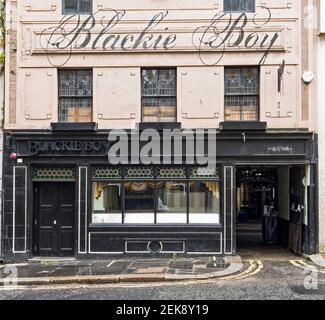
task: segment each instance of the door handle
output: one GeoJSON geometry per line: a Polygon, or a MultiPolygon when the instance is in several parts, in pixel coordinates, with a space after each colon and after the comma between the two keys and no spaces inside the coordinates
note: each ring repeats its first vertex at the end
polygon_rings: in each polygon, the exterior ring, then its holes
{"type": "Polygon", "coordinates": [[[55,219],[53,223],[55,225],[57,225],[57,221],[55,219]]]}

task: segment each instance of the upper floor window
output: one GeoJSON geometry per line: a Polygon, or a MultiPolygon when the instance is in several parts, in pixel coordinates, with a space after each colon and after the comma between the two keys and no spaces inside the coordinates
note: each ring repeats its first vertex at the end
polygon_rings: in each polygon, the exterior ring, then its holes
{"type": "Polygon", "coordinates": [[[161,69],[155,68],[157,69],[142,69],[142,122],[177,122],[177,98],[176,100],[177,88],[176,69],[161,68],[161,69]]]}
{"type": "Polygon", "coordinates": [[[258,121],[259,119],[259,67],[232,67],[230,68],[225,68],[225,121],[258,121]]]}
{"type": "Polygon", "coordinates": [[[255,12],[255,0],[224,0],[224,12],[255,12]]]}
{"type": "Polygon", "coordinates": [[[92,0],[63,0],[63,14],[92,14],[92,0]]]}
{"type": "Polygon", "coordinates": [[[91,122],[92,120],[93,89],[93,79],[92,70],[59,70],[59,122],[91,122]]]}

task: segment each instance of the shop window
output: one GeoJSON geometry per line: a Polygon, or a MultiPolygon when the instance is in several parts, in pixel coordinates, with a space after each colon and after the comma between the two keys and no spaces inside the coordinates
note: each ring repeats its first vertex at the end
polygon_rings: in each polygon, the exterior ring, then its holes
{"type": "Polygon", "coordinates": [[[259,81],[259,69],[254,67],[252,68],[239,68],[225,68],[225,121],[258,121],[259,117],[259,90],[260,86],[259,81]]]}
{"type": "Polygon", "coordinates": [[[154,182],[125,182],[125,210],[129,212],[144,211],[154,211],[154,182]]]}
{"type": "Polygon", "coordinates": [[[155,219],[154,217],[155,207],[155,186],[154,182],[137,182],[127,182],[124,184],[125,190],[125,206],[124,223],[134,223],[138,224],[145,223],[154,223],[155,219]]]}
{"type": "Polygon", "coordinates": [[[224,12],[255,12],[255,0],[224,0],[224,12]]]}
{"type": "Polygon", "coordinates": [[[92,14],[92,0],[63,0],[63,14],[92,14]]]}
{"type": "Polygon", "coordinates": [[[93,183],[92,188],[93,195],[92,204],[92,222],[96,224],[106,223],[131,224],[215,224],[220,224],[220,183],[219,168],[213,167],[207,168],[161,167],[155,169],[151,167],[113,167],[109,168],[95,168],[92,172],[93,183]]]}
{"type": "Polygon", "coordinates": [[[92,70],[59,70],[59,122],[92,122],[93,86],[93,79],[92,70]]]}
{"type": "Polygon", "coordinates": [[[220,205],[220,187],[219,182],[213,181],[202,182],[200,181],[191,181],[189,189],[189,223],[219,223],[220,205]]]}
{"type": "Polygon", "coordinates": [[[187,186],[186,182],[157,182],[157,223],[187,223],[187,186]]]}
{"type": "Polygon", "coordinates": [[[177,120],[176,85],[176,69],[169,69],[166,68],[162,69],[142,69],[142,122],[176,122],[177,120]]]}
{"type": "Polygon", "coordinates": [[[122,187],[121,183],[94,182],[93,183],[93,208],[92,223],[122,223],[122,187]]]}

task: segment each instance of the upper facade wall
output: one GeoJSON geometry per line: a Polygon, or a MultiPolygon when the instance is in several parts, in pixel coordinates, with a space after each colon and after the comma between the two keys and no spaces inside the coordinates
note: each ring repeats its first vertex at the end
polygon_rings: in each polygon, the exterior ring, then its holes
{"type": "MultiPolygon", "coordinates": [[[[217,127],[224,118],[224,66],[260,66],[260,121],[267,121],[269,128],[313,128],[310,115],[304,115],[301,104],[301,52],[302,48],[301,1],[275,0],[256,0],[256,12],[247,14],[236,23],[239,13],[223,15],[223,0],[118,0],[93,0],[93,16],[70,17],[62,24],[62,0],[23,0],[10,2],[17,5],[17,24],[14,19],[11,31],[17,28],[16,61],[15,85],[16,93],[11,88],[6,107],[6,129],[36,129],[49,128],[51,122],[57,121],[58,95],[57,88],[59,68],[93,67],[94,77],[93,118],[100,128],[133,128],[141,118],[141,67],[152,66],[177,67],[177,118],[184,128],[217,127]],[[286,64],[280,93],[278,89],[277,78],[279,66],[284,59],[286,64]],[[221,32],[217,38],[213,32],[221,32]],[[214,15],[217,19],[212,23],[214,15]]],[[[7,74],[13,65],[7,62],[7,74]]]]}

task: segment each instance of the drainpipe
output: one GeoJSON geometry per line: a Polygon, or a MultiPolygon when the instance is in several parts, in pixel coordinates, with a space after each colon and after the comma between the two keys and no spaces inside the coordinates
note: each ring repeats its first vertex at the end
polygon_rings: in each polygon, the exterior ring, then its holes
{"type": "MultiPolygon", "coordinates": [[[[3,180],[3,151],[0,155],[2,157],[1,161],[0,170],[1,179],[0,190],[0,263],[4,262],[2,258],[3,256],[3,246],[4,242],[3,239],[3,235],[4,227],[3,229],[4,211],[4,203],[3,180]]],[[[0,80],[2,87],[0,94],[1,98],[0,107],[1,116],[0,117],[0,126],[1,134],[0,139],[2,139],[2,150],[4,150],[4,143],[3,128],[4,118],[5,96],[5,64],[1,67],[0,74],[0,80]]],[[[3,11],[3,14],[6,15],[6,0],[0,0],[3,11]]],[[[1,47],[1,51],[5,54],[5,30],[2,38],[3,43],[1,47]]],[[[4,17],[4,25],[1,27],[5,28],[5,24],[6,18],[4,17]]]]}

